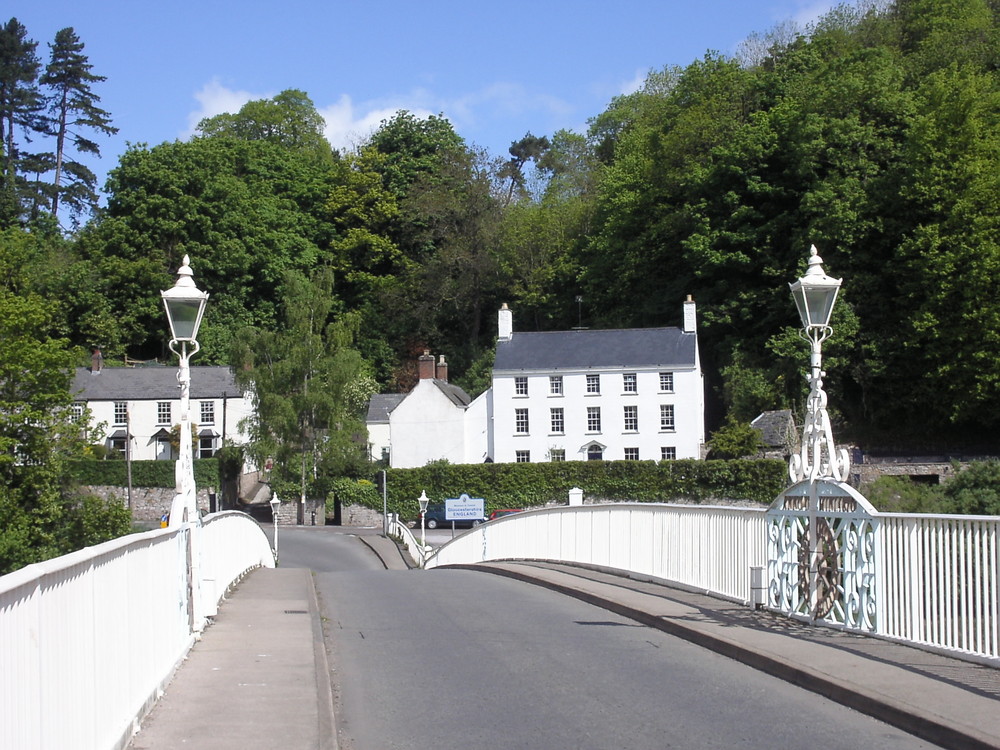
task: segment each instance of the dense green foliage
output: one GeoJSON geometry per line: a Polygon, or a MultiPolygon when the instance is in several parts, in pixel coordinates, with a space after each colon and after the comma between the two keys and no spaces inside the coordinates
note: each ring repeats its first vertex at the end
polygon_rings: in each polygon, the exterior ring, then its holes
{"type": "MultiPolygon", "coordinates": [[[[91,460],[79,459],[66,462],[66,472],[78,485],[93,486],[128,487],[128,467],[124,460],[91,460]]],[[[175,461],[132,460],[131,465],[131,479],[133,487],[170,488],[175,487],[175,461]]],[[[213,487],[217,488],[221,485],[219,462],[216,458],[195,458],[193,462],[196,487],[204,488],[213,487]]]]}
{"type": "MultiPolygon", "coordinates": [[[[61,334],[80,347],[102,346],[107,356],[146,359],[166,354],[158,296],[187,252],[198,280],[212,295],[202,333],[203,363],[226,363],[237,330],[280,331],[285,273],[310,277],[321,267],[334,272],[329,320],[356,314],[356,348],[382,390],[406,389],[413,381],[413,358],[425,348],[448,356],[453,380],[478,392],[493,348],[495,311],[505,301],[515,312],[515,330],[676,324],[687,293],[698,301],[700,338],[709,391],[710,432],[731,416],[744,423],[766,408],[802,409],[807,348],[795,337],[796,315],[785,285],[803,272],[810,244],[817,244],[829,274],[846,279],[823,358],[839,435],[868,447],[986,442],[1000,420],[1000,368],[996,367],[1000,310],[994,280],[1000,270],[1000,60],[996,2],[983,0],[956,3],[902,0],[837,7],[808,29],[781,28],[748,39],[737,59],[711,53],[686,65],[652,71],[639,91],[618,97],[592,119],[587,134],[522,135],[500,159],[468,146],[445,118],[396,113],[353,153],[336,153],[322,138],[322,120],[306,93],[293,89],[204,121],[190,141],[132,146],[109,176],[107,210],[67,241],[54,237],[32,262],[46,271],[31,283],[57,307],[61,334]]],[[[27,37],[12,27],[28,67],[27,37]]]]}
{"type": "Polygon", "coordinates": [[[941,485],[931,485],[914,481],[908,477],[888,476],[879,479],[863,489],[868,498],[879,511],[910,513],[918,512],[975,515],[1000,515],[1000,460],[974,461],[964,468],[957,466],[955,475],[941,485]]]}
{"type": "MultiPolygon", "coordinates": [[[[665,462],[625,461],[463,465],[436,463],[420,468],[387,470],[387,504],[389,511],[410,519],[417,514],[417,497],[424,491],[434,503],[465,494],[485,499],[488,511],[503,508],[525,508],[567,503],[569,490],[575,487],[582,489],[586,500],[702,503],[742,501],[765,505],[770,503],[786,485],[786,468],[783,462],[775,460],[735,461],[682,461],[665,462]]],[[[329,488],[342,503],[356,503],[382,511],[382,498],[373,480],[340,480],[329,488]]]]}

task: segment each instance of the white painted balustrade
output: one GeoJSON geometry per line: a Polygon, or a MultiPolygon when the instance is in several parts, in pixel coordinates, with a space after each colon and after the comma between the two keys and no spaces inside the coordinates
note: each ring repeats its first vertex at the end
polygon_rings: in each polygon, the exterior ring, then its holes
{"type": "Polygon", "coordinates": [[[551,508],[512,514],[472,529],[430,555],[425,567],[492,560],[539,559],[610,568],[681,584],[740,601],[750,601],[750,568],[765,566],[765,513],[763,509],[648,503],[625,503],[551,508]]]}
{"type": "Polygon", "coordinates": [[[891,638],[992,660],[1000,660],[1000,608],[998,580],[1000,576],[1000,517],[880,514],[879,555],[880,561],[877,591],[881,591],[877,632],[891,638]]]}
{"type": "Polygon", "coordinates": [[[201,574],[214,584],[201,587],[209,611],[214,612],[218,599],[233,581],[252,567],[274,565],[266,536],[252,519],[242,514],[228,513],[208,517],[204,526],[196,530],[189,525],[131,535],[0,576],[0,748],[43,750],[86,750],[125,747],[138,721],[145,715],[196,638],[189,589],[189,545],[192,531],[202,534],[201,574]]]}
{"type": "MultiPolygon", "coordinates": [[[[686,505],[625,503],[552,508],[509,515],[470,530],[429,554],[425,567],[503,560],[544,560],[600,567],[676,583],[730,599],[751,603],[751,568],[768,569],[766,512],[762,509],[686,505]]],[[[1000,665],[1000,517],[876,514],[870,520],[874,543],[874,581],[865,584],[875,602],[870,617],[853,619],[840,627],[949,653],[956,656],[1000,665]],[[863,622],[863,627],[852,627],[852,622],[863,622]]],[[[844,565],[851,547],[865,541],[845,531],[846,549],[832,557],[840,562],[831,574],[842,597],[851,572],[844,565]]],[[[803,556],[801,576],[808,575],[808,555],[803,556]]],[[[837,626],[828,619],[816,618],[816,622],[837,626]]]]}

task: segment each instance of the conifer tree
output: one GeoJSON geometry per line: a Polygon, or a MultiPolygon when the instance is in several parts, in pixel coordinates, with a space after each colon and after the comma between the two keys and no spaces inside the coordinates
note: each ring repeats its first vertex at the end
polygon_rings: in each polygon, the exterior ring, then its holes
{"type": "Polygon", "coordinates": [[[91,89],[91,84],[106,80],[106,77],[93,74],[88,59],[83,53],[84,45],[71,27],[58,31],[51,46],[51,58],[39,82],[52,92],[47,96],[49,125],[56,140],[51,208],[53,216],[57,215],[61,201],[75,213],[96,207],[97,199],[94,173],[81,162],[68,158],[68,150],[71,145],[77,152],[101,156],[97,143],[84,135],[85,131],[97,131],[110,136],[118,131],[111,125],[109,113],[98,106],[100,99],[91,89]]]}
{"type": "Polygon", "coordinates": [[[26,156],[20,149],[17,137],[19,131],[29,143],[32,134],[44,132],[44,125],[41,115],[43,103],[37,87],[37,80],[40,63],[36,54],[37,42],[28,39],[26,28],[15,18],[11,18],[0,30],[0,147],[2,151],[2,184],[0,188],[0,226],[9,226],[17,221],[21,212],[21,196],[25,183],[20,171],[26,156]]]}

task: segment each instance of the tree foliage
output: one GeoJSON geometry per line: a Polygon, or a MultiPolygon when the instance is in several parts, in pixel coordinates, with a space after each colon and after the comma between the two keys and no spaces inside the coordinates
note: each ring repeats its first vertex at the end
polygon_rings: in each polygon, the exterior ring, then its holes
{"type": "Polygon", "coordinates": [[[274,458],[277,481],[296,482],[304,498],[308,484],[319,474],[356,474],[365,457],[363,414],[374,385],[358,352],[353,348],[355,316],[338,314],[333,301],[333,273],[323,268],[307,280],[295,272],[287,273],[282,285],[282,330],[244,329],[236,336],[231,353],[233,371],[240,386],[250,393],[255,407],[245,426],[251,439],[247,451],[259,467],[269,458],[274,458]]]}
{"type": "Polygon", "coordinates": [[[0,138],[3,144],[3,184],[0,196],[0,226],[36,223],[45,216],[57,218],[60,206],[67,207],[74,222],[93,213],[97,209],[96,175],[74,155],[101,156],[98,144],[92,137],[94,133],[109,135],[116,133],[108,112],[99,107],[100,98],[91,86],[106,79],[93,73],[82,42],[71,27],[59,29],[51,46],[51,57],[43,72],[37,53],[37,42],[28,38],[28,31],[15,17],[0,29],[0,138]],[[51,151],[30,149],[27,145],[39,140],[54,143],[51,151]]]}

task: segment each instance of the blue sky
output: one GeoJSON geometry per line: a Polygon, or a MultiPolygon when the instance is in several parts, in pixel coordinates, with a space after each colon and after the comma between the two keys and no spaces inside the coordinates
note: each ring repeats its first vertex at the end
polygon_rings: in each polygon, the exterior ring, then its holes
{"type": "Polygon", "coordinates": [[[238,109],[246,100],[266,98],[291,87],[306,91],[327,122],[327,136],[336,148],[350,148],[401,107],[421,115],[443,114],[467,141],[500,156],[528,131],[540,136],[565,128],[584,133],[588,119],[601,113],[614,96],[637,89],[649,70],[689,63],[711,49],[732,55],[751,32],[764,32],[782,22],[809,23],[836,3],[825,0],[547,0],[484,3],[473,0],[287,0],[283,2],[202,0],[14,0],[0,21],[16,16],[36,42],[44,65],[56,31],[71,25],[83,42],[94,72],[109,79],[94,87],[119,130],[115,137],[98,139],[104,158],[93,166],[102,178],[130,143],[154,144],[189,137],[200,118],[238,109]]]}

